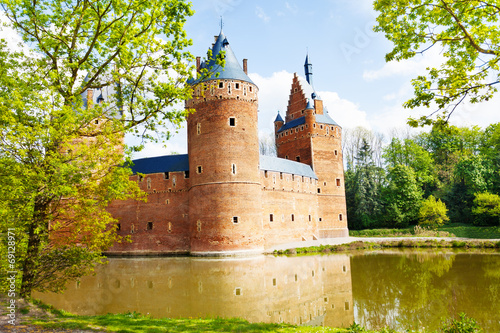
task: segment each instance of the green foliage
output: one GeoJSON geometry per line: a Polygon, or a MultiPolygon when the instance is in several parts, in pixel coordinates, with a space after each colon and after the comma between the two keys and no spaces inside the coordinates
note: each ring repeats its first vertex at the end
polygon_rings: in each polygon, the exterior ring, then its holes
{"type": "MultiPolygon", "coordinates": [[[[192,15],[189,3],[179,0],[156,0],[141,2],[129,2],[118,0],[69,2],[58,0],[29,2],[14,0],[0,0],[2,11],[27,45],[23,53],[10,50],[4,41],[0,41],[0,168],[0,229],[3,236],[9,228],[15,230],[16,254],[16,269],[21,272],[20,295],[28,298],[33,290],[61,291],[66,280],[86,274],[101,260],[101,251],[120,240],[113,226],[116,222],[106,209],[110,201],[145,198],[136,183],[129,180],[132,171],[123,165],[127,158],[123,153],[123,134],[128,133],[145,133],[144,139],[152,139],[149,133],[158,132],[160,138],[168,140],[169,134],[165,123],[177,128],[187,115],[186,111],[172,109],[175,103],[190,96],[191,88],[186,82],[193,69],[187,64],[194,58],[184,49],[191,44],[183,29],[186,17],[192,15]],[[95,93],[106,92],[104,102],[95,104],[85,99],[90,90],[95,93]]],[[[5,258],[6,241],[5,237],[0,248],[5,258]]],[[[0,288],[4,291],[6,279],[2,276],[0,288]]]]}
{"type": "Polygon", "coordinates": [[[465,313],[460,313],[460,319],[454,319],[445,324],[442,329],[442,333],[478,333],[483,331],[479,326],[474,319],[467,317],[465,313]]]}
{"type": "Polygon", "coordinates": [[[441,226],[446,222],[450,220],[447,215],[447,209],[445,204],[440,200],[435,198],[434,196],[430,195],[427,199],[423,201],[419,213],[419,225],[425,226],[429,226],[435,228],[441,226]]]}
{"type": "MultiPolygon", "coordinates": [[[[412,80],[415,96],[403,105],[408,108],[429,107],[436,105],[438,120],[448,118],[460,102],[465,101],[476,103],[489,100],[497,91],[495,84],[499,83],[500,39],[498,5],[498,0],[474,1],[446,0],[448,1],[434,0],[423,1],[417,0],[375,0],[374,9],[380,13],[377,19],[378,24],[374,30],[385,33],[386,38],[394,43],[394,49],[386,55],[386,61],[409,59],[432,48],[439,49],[444,61],[439,68],[428,68],[425,76],[421,75],[412,80]]],[[[434,122],[426,116],[419,119],[410,119],[409,124],[413,126],[429,124],[434,122]]]]}
{"type": "Polygon", "coordinates": [[[394,167],[389,169],[388,176],[389,184],[384,190],[383,196],[385,204],[385,217],[387,220],[388,224],[400,228],[406,227],[410,224],[416,224],[422,199],[422,194],[420,189],[417,185],[415,174],[411,168],[403,165],[397,165],[394,167]]]}
{"type": "Polygon", "coordinates": [[[383,156],[386,162],[389,167],[394,167],[400,164],[407,166],[413,169],[417,183],[424,191],[429,192],[436,188],[437,184],[437,175],[434,161],[430,153],[411,139],[401,140],[397,138],[393,138],[390,144],[384,148],[384,152],[383,156]]]}
{"type": "Polygon", "coordinates": [[[350,171],[346,173],[346,199],[348,203],[349,227],[355,229],[367,228],[377,223],[378,216],[381,212],[382,206],[380,201],[381,183],[383,176],[382,170],[374,165],[372,151],[370,146],[366,139],[362,139],[362,144],[355,158],[357,162],[354,171],[350,171]]]}
{"type": "Polygon", "coordinates": [[[487,193],[476,193],[474,201],[474,206],[472,209],[472,213],[474,216],[474,224],[479,225],[500,226],[500,196],[495,194],[487,193]]]}

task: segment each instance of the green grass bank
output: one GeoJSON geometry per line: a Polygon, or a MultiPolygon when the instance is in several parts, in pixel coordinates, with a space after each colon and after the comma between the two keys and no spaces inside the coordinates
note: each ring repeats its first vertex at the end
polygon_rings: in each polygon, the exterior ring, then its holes
{"type": "Polygon", "coordinates": [[[450,224],[438,228],[434,230],[433,229],[423,228],[419,226],[401,229],[375,229],[353,230],[349,230],[349,235],[353,237],[411,237],[415,236],[426,237],[454,237],[480,239],[500,239],[500,227],[496,226],[490,227],[481,227],[462,224],[450,224]]]}
{"type": "MultiPolygon", "coordinates": [[[[82,330],[92,332],[147,333],[180,332],[334,332],[355,333],[359,332],[386,333],[396,333],[397,331],[385,328],[378,330],[367,330],[357,324],[353,324],[348,328],[340,328],[297,326],[285,324],[250,323],[245,320],[236,318],[232,319],[224,319],[220,318],[212,319],[193,318],[175,319],[166,318],[162,319],[156,319],[136,313],[118,314],[111,314],[99,316],[80,316],[65,312],[36,301],[32,303],[25,302],[23,307],[20,311],[23,315],[18,326],[1,326],[3,332],[17,332],[21,329],[24,332],[39,332],[38,329],[47,330],[54,330],[58,332],[82,332],[82,330]],[[20,329],[19,325],[24,327],[20,329]],[[26,329],[31,328],[35,330],[26,329]]],[[[453,333],[481,332],[475,321],[461,314],[459,320],[448,320],[438,332],[453,333]]],[[[2,297],[2,305],[6,305],[6,298],[2,297]]]]}

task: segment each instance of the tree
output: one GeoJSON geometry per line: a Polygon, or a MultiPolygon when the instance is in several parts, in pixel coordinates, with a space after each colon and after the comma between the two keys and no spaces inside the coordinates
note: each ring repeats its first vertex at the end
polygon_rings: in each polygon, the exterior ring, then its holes
{"type": "MultiPolygon", "coordinates": [[[[423,106],[430,107],[434,102],[437,110],[431,114],[438,113],[438,118],[447,120],[461,102],[466,101],[476,103],[489,100],[497,90],[496,86],[499,82],[500,40],[499,20],[500,6],[497,0],[472,0],[468,1],[456,0],[375,0],[374,9],[380,13],[377,19],[378,24],[373,30],[385,33],[386,38],[394,43],[394,49],[386,55],[386,61],[409,59],[418,54],[423,54],[433,48],[439,48],[444,60],[439,68],[429,68],[426,76],[419,76],[412,81],[415,96],[403,105],[408,108],[423,106]]],[[[433,121],[428,117],[423,117],[418,120],[414,119],[409,120],[409,125],[429,124],[433,121]]]]}
{"type": "Polygon", "coordinates": [[[115,199],[142,198],[137,183],[129,181],[130,169],[123,164],[122,139],[125,132],[134,132],[149,140],[154,138],[147,133],[156,132],[167,140],[170,133],[164,125],[169,124],[176,128],[188,113],[172,109],[173,104],[190,96],[191,88],[186,82],[192,72],[189,62],[193,57],[183,49],[190,44],[183,29],[186,17],[193,14],[189,4],[181,0],[127,1],[123,0],[81,1],[44,0],[32,2],[12,0],[0,0],[1,8],[30,50],[23,53],[10,51],[4,41],[0,43],[0,227],[3,235],[8,230],[15,230],[21,296],[28,298],[33,290],[60,291],[66,280],[86,274],[101,257],[101,251],[119,239],[116,235],[116,222],[106,210],[107,204],[115,199]]]}
{"type": "Polygon", "coordinates": [[[413,169],[418,186],[423,189],[427,193],[429,193],[437,187],[437,175],[434,162],[429,152],[417,144],[414,140],[410,139],[401,140],[397,138],[393,138],[390,144],[384,148],[384,152],[383,156],[389,167],[394,167],[399,164],[407,166],[413,169]]]}
{"type": "Polygon", "coordinates": [[[500,196],[498,195],[485,192],[486,193],[476,193],[474,201],[474,207],[472,208],[472,212],[474,216],[474,224],[479,225],[500,226],[500,196]]]}
{"type": "Polygon", "coordinates": [[[446,206],[440,199],[436,200],[434,196],[430,195],[427,199],[423,201],[419,213],[419,225],[428,226],[435,228],[441,226],[446,222],[450,220],[447,215],[447,210],[446,206]]]}
{"type": "Polygon", "coordinates": [[[407,227],[410,224],[416,224],[421,204],[422,196],[421,190],[417,185],[415,174],[411,168],[403,165],[398,165],[389,169],[388,176],[389,184],[383,191],[383,195],[385,206],[385,216],[387,223],[396,227],[401,228],[407,227]]]}
{"type": "Polygon", "coordinates": [[[348,170],[346,173],[346,197],[349,219],[349,228],[358,229],[372,227],[377,224],[381,210],[380,194],[383,178],[383,170],[375,165],[373,161],[372,152],[370,145],[365,139],[362,139],[362,144],[355,158],[355,170],[348,170]]]}

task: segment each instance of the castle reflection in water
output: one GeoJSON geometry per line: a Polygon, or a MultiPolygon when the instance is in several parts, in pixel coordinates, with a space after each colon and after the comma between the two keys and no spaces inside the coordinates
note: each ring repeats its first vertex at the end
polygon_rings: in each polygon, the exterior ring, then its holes
{"type": "Polygon", "coordinates": [[[286,323],[301,325],[320,325],[336,327],[347,327],[354,322],[353,299],[351,277],[350,257],[346,255],[330,255],[326,256],[285,257],[262,256],[247,258],[206,259],[182,257],[158,258],[109,258],[109,264],[97,267],[95,276],[84,277],[79,281],[69,283],[64,294],[36,294],[35,297],[41,299],[45,302],[70,312],[85,315],[134,312],[149,314],[154,317],[205,317],[243,318],[251,322],[286,323]]]}

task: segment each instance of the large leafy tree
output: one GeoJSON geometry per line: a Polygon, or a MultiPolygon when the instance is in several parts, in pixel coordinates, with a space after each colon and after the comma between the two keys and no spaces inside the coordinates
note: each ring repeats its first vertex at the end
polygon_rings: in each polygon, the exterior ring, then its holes
{"type": "MultiPolygon", "coordinates": [[[[186,111],[172,109],[173,104],[190,96],[190,87],[185,83],[191,71],[188,64],[192,57],[184,48],[190,44],[183,29],[185,18],[192,14],[189,4],[181,0],[80,0],[76,1],[50,0],[31,1],[17,0],[0,0],[0,5],[11,25],[21,36],[25,44],[23,52],[13,52],[2,40],[0,48],[0,227],[3,235],[7,230],[15,232],[18,276],[21,296],[29,297],[33,289],[60,291],[65,280],[86,274],[101,257],[100,252],[118,239],[113,226],[114,221],[105,208],[111,200],[141,197],[137,185],[129,180],[130,170],[123,166],[123,134],[129,132],[144,133],[159,132],[163,138],[168,138],[169,131],[165,124],[172,124],[175,129],[186,116],[186,111]]],[[[17,267],[7,266],[10,272],[17,267]]]]}
{"type": "Polygon", "coordinates": [[[355,170],[349,170],[346,174],[346,197],[348,209],[349,221],[349,227],[353,229],[359,229],[373,227],[377,224],[381,211],[380,193],[384,177],[382,169],[376,166],[373,160],[373,152],[369,143],[363,137],[361,146],[355,158],[355,170]]]}
{"type": "Polygon", "coordinates": [[[434,162],[430,153],[422,147],[417,144],[414,140],[410,139],[401,140],[397,138],[393,138],[390,144],[384,148],[384,152],[383,156],[389,168],[395,167],[400,164],[412,168],[415,173],[416,180],[419,187],[423,189],[425,193],[429,193],[437,187],[437,174],[434,162]]]}
{"type": "Polygon", "coordinates": [[[388,186],[384,188],[383,195],[385,207],[385,217],[389,225],[400,228],[406,227],[410,224],[416,224],[422,200],[422,193],[417,184],[414,170],[407,166],[399,164],[394,167],[389,169],[388,176],[388,186]]]}
{"type": "MultiPolygon", "coordinates": [[[[374,0],[374,7],[378,12],[376,31],[383,32],[388,39],[394,43],[394,49],[385,56],[387,61],[408,59],[426,52],[432,48],[439,48],[444,60],[439,68],[429,68],[427,75],[419,76],[412,81],[414,88],[414,97],[405,103],[405,107],[412,108],[423,106],[429,107],[435,105],[438,118],[447,120],[459,104],[464,101],[476,103],[488,100],[496,93],[500,77],[499,65],[500,57],[500,1],[494,0],[374,0]]],[[[431,118],[425,117],[410,120],[411,125],[432,123],[431,118]]]]}

